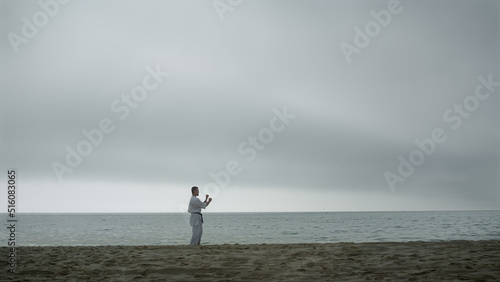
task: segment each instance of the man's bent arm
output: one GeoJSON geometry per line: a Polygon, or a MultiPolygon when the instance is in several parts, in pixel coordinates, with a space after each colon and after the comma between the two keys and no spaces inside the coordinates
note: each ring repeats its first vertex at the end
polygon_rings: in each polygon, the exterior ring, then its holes
{"type": "Polygon", "coordinates": [[[207,203],[205,202],[201,202],[201,199],[200,201],[197,197],[195,203],[195,204],[198,208],[205,209],[207,205],[207,203]]]}

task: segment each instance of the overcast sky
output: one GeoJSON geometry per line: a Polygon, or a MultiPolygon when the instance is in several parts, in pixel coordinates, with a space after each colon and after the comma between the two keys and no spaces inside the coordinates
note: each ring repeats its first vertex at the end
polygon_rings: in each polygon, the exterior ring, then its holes
{"type": "MultiPolygon", "coordinates": [[[[201,196],[208,192],[214,199],[206,212],[275,211],[351,211],[500,209],[500,130],[499,126],[500,86],[500,2],[496,1],[374,1],[142,1],[71,1],[65,4],[45,0],[47,8],[34,1],[1,1],[0,6],[0,85],[1,121],[0,133],[2,190],[6,191],[7,169],[16,168],[18,176],[18,212],[185,212],[193,185],[200,186],[201,196]],[[426,143],[427,154],[415,144],[415,138],[426,143]],[[219,176],[218,184],[209,173],[219,176]],[[90,139],[83,132],[92,132],[90,139]]],[[[0,209],[6,211],[6,193],[0,209]]]]}

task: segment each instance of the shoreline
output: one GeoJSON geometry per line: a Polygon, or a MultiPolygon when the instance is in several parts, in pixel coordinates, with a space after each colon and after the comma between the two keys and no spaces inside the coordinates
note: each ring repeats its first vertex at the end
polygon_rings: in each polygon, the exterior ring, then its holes
{"type": "MultiPolygon", "coordinates": [[[[36,245],[28,246],[24,245],[15,247],[16,249],[27,248],[97,248],[130,247],[134,248],[149,247],[197,247],[224,246],[284,246],[307,245],[326,245],[349,244],[408,244],[421,243],[425,244],[430,243],[447,243],[470,242],[500,242],[500,238],[498,239],[490,239],[468,240],[434,240],[430,241],[422,240],[398,241],[369,241],[363,242],[351,241],[329,242],[325,243],[319,242],[293,243],[235,243],[213,244],[204,244],[202,241],[201,245],[195,246],[191,246],[188,244],[164,245],[36,245]]],[[[0,249],[9,249],[9,246],[0,246],[0,249]]]]}
{"type": "Polygon", "coordinates": [[[9,251],[9,247],[2,247],[1,281],[156,281],[246,281],[251,280],[282,281],[358,281],[362,280],[421,281],[435,280],[496,281],[500,280],[500,240],[473,241],[458,240],[452,241],[369,242],[359,243],[348,242],[332,243],[258,244],[229,244],[190,246],[186,245],[90,246],[26,246],[16,247],[16,274],[7,273],[8,265],[5,258],[9,251]]]}

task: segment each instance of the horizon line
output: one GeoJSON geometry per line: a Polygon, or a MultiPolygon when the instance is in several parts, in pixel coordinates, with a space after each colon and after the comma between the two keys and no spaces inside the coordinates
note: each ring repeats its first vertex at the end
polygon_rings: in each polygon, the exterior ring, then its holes
{"type": "MultiPolygon", "coordinates": [[[[208,214],[223,213],[360,213],[364,212],[369,213],[394,212],[460,212],[491,211],[500,211],[500,209],[474,209],[466,210],[468,209],[460,210],[448,210],[442,209],[444,210],[370,210],[340,211],[222,211],[211,211],[203,212],[208,214]]],[[[110,211],[106,212],[91,212],[93,211],[85,212],[38,212],[16,212],[16,214],[184,214],[189,212],[175,212],[153,211],[144,211],[134,212],[120,211],[114,212],[110,211]]],[[[6,212],[2,212],[1,215],[10,215],[6,212]]]]}

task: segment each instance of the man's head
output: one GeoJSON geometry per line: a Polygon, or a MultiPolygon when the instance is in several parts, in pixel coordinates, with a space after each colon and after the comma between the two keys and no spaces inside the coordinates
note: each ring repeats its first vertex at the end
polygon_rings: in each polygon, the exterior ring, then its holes
{"type": "Polygon", "coordinates": [[[199,190],[197,186],[193,186],[191,189],[192,195],[197,196],[199,195],[199,190]]]}

